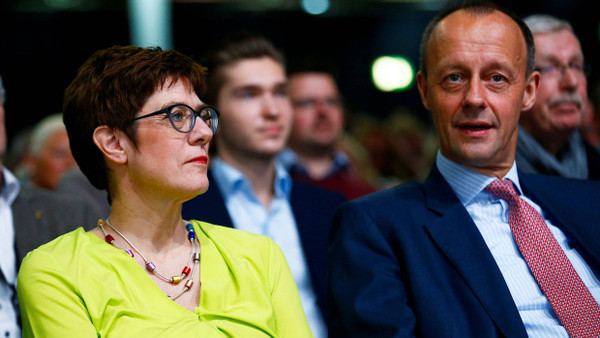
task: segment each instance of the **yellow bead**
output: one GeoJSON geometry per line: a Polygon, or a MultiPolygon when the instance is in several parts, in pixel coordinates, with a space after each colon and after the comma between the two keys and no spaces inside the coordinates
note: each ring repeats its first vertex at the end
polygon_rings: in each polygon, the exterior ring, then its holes
{"type": "Polygon", "coordinates": [[[172,276],[172,283],[174,284],[178,284],[182,280],[181,276],[172,276]]]}

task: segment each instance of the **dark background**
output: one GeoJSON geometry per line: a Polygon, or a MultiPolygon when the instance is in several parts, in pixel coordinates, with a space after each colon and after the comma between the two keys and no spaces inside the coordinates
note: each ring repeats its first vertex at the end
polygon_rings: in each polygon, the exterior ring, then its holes
{"type": "MultiPolygon", "coordinates": [[[[382,55],[406,55],[417,68],[421,34],[427,23],[447,1],[426,0],[421,2],[361,0],[331,0],[330,11],[316,17],[303,12],[297,0],[211,0],[185,1],[181,0],[172,2],[173,48],[197,58],[219,39],[232,32],[242,29],[250,29],[266,35],[285,53],[288,59],[304,53],[319,53],[334,62],[339,72],[340,87],[350,111],[366,113],[378,117],[385,117],[400,106],[407,107],[424,120],[430,119],[428,113],[422,108],[415,82],[405,92],[381,93],[373,86],[370,75],[371,64],[376,57],[382,55]]],[[[0,71],[7,91],[6,122],[9,141],[19,131],[34,124],[41,118],[61,110],[63,92],[74,76],[77,69],[95,50],[115,45],[130,44],[127,5],[125,0],[71,0],[71,5],[59,9],[49,6],[50,0],[0,0],[0,71]]],[[[594,93],[600,70],[598,31],[600,15],[591,2],[581,0],[521,1],[497,1],[521,16],[537,13],[551,14],[570,21],[581,41],[587,61],[591,64],[590,95],[594,93]]],[[[64,4],[70,2],[52,0],[64,4]]]]}

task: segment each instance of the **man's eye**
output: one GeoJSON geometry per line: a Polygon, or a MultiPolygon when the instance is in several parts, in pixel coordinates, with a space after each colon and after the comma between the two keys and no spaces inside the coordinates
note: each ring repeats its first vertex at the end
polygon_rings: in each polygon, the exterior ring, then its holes
{"type": "Polygon", "coordinates": [[[298,108],[311,108],[315,106],[316,104],[315,100],[311,99],[301,99],[293,102],[293,105],[298,108]]]}
{"type": "Polygon", "coordinates": [[[242,98],[247,99],[255,97],[255,93],[252,91],[243,91],[238,93],[239,97],[242,98]]]}
{"type": "Polygon", "coordinates": [[[288,94],[286,89],[279,89],[275,91],[275,95],[278,96],[283,97],[287,97],[288,94]]]}
{"type": "Polygon", "coordinates": [[[494,82],[502,82],[504,80],[504,76],[500,75],[495,75],[491,77],[494,82]]]}
{"type": "Polygon", "coordinates": [[[460,80],[460,76],[457,74],[452,74],[447,77],[449,81],[454,82],[456,82],[460,80]]]}

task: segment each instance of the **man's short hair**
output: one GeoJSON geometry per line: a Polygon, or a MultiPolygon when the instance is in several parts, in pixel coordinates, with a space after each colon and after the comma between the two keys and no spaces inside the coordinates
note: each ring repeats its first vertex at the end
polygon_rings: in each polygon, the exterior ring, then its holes
{"type": "Polygon", "coordinates": [[[565,20],[559,19],[553,16],[544,14],[534,14],[536,15],[531,15],[525,18],[524,21],[532,33],[533,34],[548,33],[555,32],[563,30],[568,30],[574,34],[574,30],[569,22],[565,20]]]}
{"type": "Polygon", "coordinates": [[[526,76],[529,76],[534,69],[535,48],[533,36],[530,30],[523,20],[511,11],[496,4],[488,1],[468,1],[450,7],[441,12],[430,21],[423,34],[420,49],[420,71],[426,78],[427,74],[426,62],[427,52],[427,46],[430,39],[431,35],[438,23],[451,14],[458,11],[462,10],[474,15],[486,15],[491,14],[496,11],[500,11],[510,17],[519,27],[526,43],[527,53],[526,76]]]}
{"type": "Polygon", "coordinates": [[[245,32],[237,32],[221,41],[202,61],[202,64],[207,67],[207,89],[203,99],[204,102],[211,105],[218,105],[218,96],[222,87],[227,80],[223,68],[243,60],[252,59],[257,59],[265,57],[271,58],[285,69],[285,62],[283,54],[265,37],[256,33],[243,31],[245,32]]]}

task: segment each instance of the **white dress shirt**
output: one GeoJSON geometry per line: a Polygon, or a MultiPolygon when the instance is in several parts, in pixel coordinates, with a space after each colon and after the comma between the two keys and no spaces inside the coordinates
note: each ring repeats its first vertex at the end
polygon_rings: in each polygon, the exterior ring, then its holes
{"type": "Polygon", "coordinates": [[[274,182],[274,195],[268,208],[265,208],[255,195],[250,183],[242,173],[218,158],[213,158],[211,169],[216,183],[225,201],[226,207],[236,229],[242,230],[270,237],[283,251],[298,289],[305,314],[312,331],[315,337],[327,337],[326,325],[318,307],[316,296],[312,288],[310,274],[304,255],[292,209],[289,201],[292,184],[291,178],[281,164],[276,164],[276,176],[274,182]]]}
{"type": "MultiPolygon", "coordinates": [[[[436,164],[442,175],[449,184],[469,213],[484,239],[503,276],[530,337],[568,337],[567,332],[559,321],[547,299],[542,292],[530,271],[515,242],[508,221],[508,202],[493,196],[483,189],[497,178],[483,175],[451,161],[438,152],[436,164]]],[[[596,301],[600,302],[600,286],[598,280],[590,268],[583,260],[577,251],[572,248],[568,240],[560,229],[555,226],[547,219],[539,206],[522,194],[516,164],[515,163],[504,178],[512,181],[516,187],[517,192],[528,203],[541,214],[552,233],[596,301]]]]}

